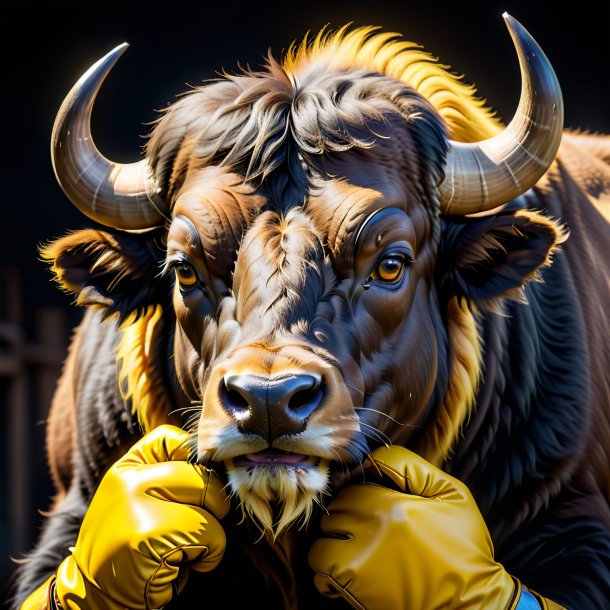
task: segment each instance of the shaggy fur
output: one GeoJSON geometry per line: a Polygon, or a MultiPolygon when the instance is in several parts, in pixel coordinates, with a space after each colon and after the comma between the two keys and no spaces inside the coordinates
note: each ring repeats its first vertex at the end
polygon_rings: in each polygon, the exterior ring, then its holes
{"type": "Polygon", "coordinates": [[[44,250],[61,285],[90,307],[60,387],[74,387],[72,453],[49,452],[67,463],[52,466],[61,476],[60,498],[35,551],[20,572],[18,599],[22,599],[54,569],[76,537],[79,523],[104,471],[140,435],[137,419],[145,430],[174,415],[193,433],[193,458],[213,465],[227,480],[242,507],[227,519],[228,555],[213,575],[194,575],[174,607],[195,607],[204,591],[208,606],[309,608],[336,607],[314,592],[305,554],[319,532],[317,504],[345,484],[367,480],[362,461],[370,449],[387,442],[408,445],[468,483],[490,528],[499,559],[520,580],[570,608],[605,608],[610,597],[610,448],[608,317],[600,303],[610,302],[608,261],[600,257],[598,247],[610,240],[607,218],[610,171],[605,161],[610,146],[590,136],[569,136],[554,167],[535,189],[497,214],[481,218],[441,218],[437,187],[442,179],[448,137],[471,142],[497,133],[501,126],[470,89],[416,46],[370,28],[345,29],[293,46],[281,64],[270,57],[263,70],[224,76],[183,96],[159,118],[148,143],[146,154],[173,215],[167,225],[142,235],[88,230],[62,238],[44,250]],[[257,415],[244,423],[231,416],[221,396],[225,372],[274,376],[301,371],[315,373],[323,380],[326,402],[309,416],[303,430],[289,434],[257,415]],[[270,446],[309,456],[310,468],[244,467],[237,458],[270,446]],[[389,252],[405,261],[400,282],[388,287],[375,279],[376,264],[389,252]],[[262,586],[237,549],[241,543],[254,555],[254,565],[277,584],[281,596],[262,586]],[[181,286],[177,270],[188,263],[198,280],[191,286],[181,286]],[[572,237],[559,252],[567,231],[550,217],[566,220],[572,237]]]}

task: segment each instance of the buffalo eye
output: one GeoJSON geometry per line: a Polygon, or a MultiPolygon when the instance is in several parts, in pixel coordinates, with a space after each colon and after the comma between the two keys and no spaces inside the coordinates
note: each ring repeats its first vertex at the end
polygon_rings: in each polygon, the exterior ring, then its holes
{"type": "Polygon", "coordinates": [[[174,266],[174,268],[176,277],[181,287],[187,289],[191,288],[199,283],[199,278],[192,265],[185,262],[180,262],[174,266]]]}
{"type": "Polygon", "coordinates": [[[387,284],[397,284],[402,279],[407,262],[406,258],[403,254],[393,253],[385,256],[378,262],[369,279],[373,281],[378,281],[387,284]]]}

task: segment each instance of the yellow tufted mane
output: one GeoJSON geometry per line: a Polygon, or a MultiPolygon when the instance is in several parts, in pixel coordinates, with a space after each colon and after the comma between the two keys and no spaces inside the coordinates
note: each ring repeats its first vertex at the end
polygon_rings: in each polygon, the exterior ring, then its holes
{"type": "Polygon", "coordinates": [[[171,410],[165,390],[165,381],[159,372],[159,362],[163,356],[159,351],[159,333],[163,331],[162,309],[160,305],[148,307],[145,313],[139,317],[133,314],[121,325],[121,337],[117,353],[117,363],[119,386],[123,399],[131,405],[132,413],[137,414],[138,420],[144,432],[148,432],[160,425],[168,422],[168,415],[171,410]]]}
{"type": "Polygon", "coordinates": [[[477,98],[475,88],[464,83],[445,66],[415,43],[401,40],[399,34],[390,32],[378,32],[379,28],[371,26],[357,28],[350,31],[347,24],[334,33],[323,29],[313,38],[306,36],[300,44],[293,43],[286,54],[282,64],[289,77],[297,81],[307,74],[309,65],[327,63],[329,70],[372,70],[404,82],[428,100],[445,120],[452,138],[459,141],[468,142],[484,139],[496,134],[502,127],[501,123],[485,105],[485,101],[477,98]]]}

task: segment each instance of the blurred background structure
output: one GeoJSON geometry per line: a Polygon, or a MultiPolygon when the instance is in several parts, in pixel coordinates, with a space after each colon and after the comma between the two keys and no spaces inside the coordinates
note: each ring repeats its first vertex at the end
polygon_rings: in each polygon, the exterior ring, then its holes
{"type": "Polygon", "coordinates": [[[0,217],[0,435],[0,602],[14,567],[9,557],[20,558],[33,544],[53,492],[47,468],[44,441],[46,413],[73,326],[77,324],[81,314],[51,282],[49,272],[38,258],[37,245],[74,229],[93,225],[73,208],[55,182],[49,156],[50,135],[55,114],[66,92],[91,64],[116,45],[126,40],[132,45],[102,88],[93,116],[93,133],[99,149],[115,161],[135,161],[156,111],[165,107],[180,93],[216,75],[218,70],[236,71],[239,65],[259,66],[269,48],[277,56],[295,40],[328,24],[335,29],[346,23],[379,25],[419,43],[472,82],[506,122],[511,118],[519,97],[519,73],[516,57],[501,15],[506,9],[530,30],[554,65],[563,88],[567,126],[610,133],[610,71],[610,4],[583,0],[563,11],[551,0],[490,0],[486,2],[387,0],[312,2],[178,0],[161,4],[109,0],[99,3],[60,0],[40,6],[8,0],[0,11],[3,32],[1,113],[2,137],[2,213],[0,217]]]}

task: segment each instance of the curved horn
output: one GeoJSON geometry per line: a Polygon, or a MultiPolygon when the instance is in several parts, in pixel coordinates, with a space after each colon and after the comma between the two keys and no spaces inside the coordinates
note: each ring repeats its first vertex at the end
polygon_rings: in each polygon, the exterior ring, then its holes
{"type": "Polygon", "coordinates": [[[54,123],[51,145],[51,156],[56,177],[65,194],[77,208],[90,218],[104,225],[124,230],[142,230],[163,224],[166,206],[159,194],[146,160],[128,164],[115,163],[107,159],[97,150],[91,135],[90,122],[93,105],[104,79],[128,46],[125,42],[118,46],[94,64],[77,82],[63,101],[54,123]]]}
{"type": "Polygon", "coordinates": [[[561,140],[563,127],[563,103],[560,86],[550,63],[540,48],[523,26],[505,12],[504,17],[518,54],[522,80],[522,90],[516,114],[508,126],[500,133],[486,140],[476,143],[451,142],[445,166],[445,177],[440,187],[442,213],[461,215],[490,210],[519,196],[536,184],[553,162],[561,140]]]}

